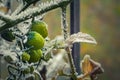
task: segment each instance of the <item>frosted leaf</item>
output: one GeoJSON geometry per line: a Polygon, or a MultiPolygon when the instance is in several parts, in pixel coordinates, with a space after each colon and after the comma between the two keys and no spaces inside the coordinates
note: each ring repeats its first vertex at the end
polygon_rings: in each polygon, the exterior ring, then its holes
{"type": "Polygon", "coordinates": [[[64,61],[63,57],[65,52],[63,51],[65,50],[61,51],[62,52],[58,53],[58,55],[54,56],[53,59],[52,58],[49,62],[48,60],[47,70],[48,70],[46,75],[48,79],[53,77],[57,76],[57,71],[61,69],[62,71],[63,69],[67,63],[64,61]]]}
{"type": "Polygon", "coordinates": [[[3,55],[11,53],[10,52],[10,44],[8,44],[4,41],[6,40],[3,40],[0,36],[0,55],[3,55]]]}
{"type": "Polygon", "coordinates": [[[5,55],[4,54],[4,58],[6,62],[11,63],[15,63],[17,60],[17,58],[15,54],[10,54],[12,53],[5,55]]]}
{"type": "Polygon", "coordinates": [[[66,42],[67,45],[72,45],[74,43],[80,42],[84,42],[88,43],[97,44],[96,40],[90,35],[85,33],[79,32],[75,34],[73,34],[69,37],[67,38],[65,42],[66,42]]]}
{"type": "Polygon", "coordinates": [[[61,35],[56,36],[53,40],[51,40],[45,44],[45,47],[53,46],[57,45],[62,46],[64,45],[64,37],[61,35]]]}

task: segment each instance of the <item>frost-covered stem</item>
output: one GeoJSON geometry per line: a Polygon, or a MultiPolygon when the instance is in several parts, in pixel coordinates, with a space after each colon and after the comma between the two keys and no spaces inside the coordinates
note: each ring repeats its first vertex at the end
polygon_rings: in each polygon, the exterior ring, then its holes
{"type": "Polygon", "coordinates": [[[51,52],[54,48],[54,46],[52,46],[45,52],[47,53],[43,53],[46,55],[51,52]]]}
{"type": "Polygon", "coordinates": [[[16,19],[12,20],[12,21],[7,23],[2,26],[0,26],[0,34],[1,32],[1,31],[11,27],[13,27],[17,24],[27,20],[35,16],[41,15],[47,12],[60,7],[68,5],[72,0],[65,0],[61,1],[55,1],[58,3],[52,3],[51,5],[47,5],[41,9],[39,10],[34,11],[34,8],[33,8],[29,10],[31,12],[27,12],[29,14],[23,15],[20,14],[25,14],[26,12],[24,11],[18,15],[16,16],[16,19]],[[19,17],[17,17],[17,16],[19,16],[20,15],[22,16],[19,17]]]}
{"type": "Polygon", "coordinates": [[[64,34],[64,38],[65,40],[68,36],[68,30],[66,17],[66,7],[68,6],[63,6],[62,9],[61,22],[62,27],[61,25],[63,36],[64,34]]]}
{"type": "Polygon", "coordinates": [[[71,53],[71,47],[67,46],[69,47],[66,47],[66,49],[68,56],[69,61],[71,69],[72,75],[71,77],[75,80],[77,80],[77,77],[75,68],[74,64],[71,53]]]}
{"type": "Polygon", "coordinates": [[[26,10],[30,5],[39,1],[41,0],[35,0],[33,1],[29,1],[29,3],[21,3],[18,7],[12,14],[12,15],[16,15],[17,13],[17,15],[21,13],[21,12],[26,10]]]}
{"type": "Polygon", "coordinates": [[[8,68],[9,75],[10,74],[15,75],[9,70],[11,69],[19,71],[18,70],[18,69],[10,65],[9,64],[7,68],[8,68]]]}
{"type": "MultiPolygon", "coordinates": [[[[62,22],[61,20],[62,25],[62,29],[65,41],[67,39],[68,35],[68,29],[67,25],[66,12],[67,5],[65,6],[60,7],[62,8],[62,13],[61,18],[62,22]]],[[[71,77],[75,80],[77,79],[76,72],[73,60],[71,53],[71,47],[69,46],[67,46],[66,49],[68,56],[70,64],[70,65],[72,72],[72,76],[71,77]]]]}
{"type": "Polygon", "coordinates": [[[25,4],[21,10],[17,12],[19,13],[16,14],[18,14],[27,9],[30,5],[39,1],[41,0],[34,0],[30,2],[25,4]]]}
{"type": "Polygon", "coordinates": [[[7,22],[6,23],[11,21],[11,18],[10,20],[9,16],[4,15],[6,14],[0,13],[0,20],[7,22]]]}

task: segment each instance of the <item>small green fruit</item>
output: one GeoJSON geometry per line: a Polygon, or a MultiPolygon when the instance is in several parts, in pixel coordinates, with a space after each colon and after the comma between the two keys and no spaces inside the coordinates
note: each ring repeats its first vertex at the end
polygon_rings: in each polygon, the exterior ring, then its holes
{"type": "Polygon", "coordinates": [[[33,73],[34,69],[34,67],[32,66],[30,66],[30,73],[33,73]]]}
{"type": "Polygon", "coordinates": [[[38,33],[34,31],[30,31],[32,32],[29,32],[27,36],[28,36],[28,39],[26,45],[27,43],[28,47],[32,47],[33,45],[33,48],[31,49],[37,50],[43,48],[45,41],[43,37],[38,33]]]}
{"type": "Polygon", "coordinates": [[[30,58],[29,62],[31,63],[32,62],[37,62],[41,59],[42,55],[42,51],[40,50],[31,50],[30,53],[30,58]]]}
{"type": "Polygon", "coordinates": [[[26,74],[30,73],[30,68],[29,67],[25,69],[24,69],[23,73],[26,74]]]}
{"type": "Polygon", "coordinates": [[[22,55],[22,61],[29,61],[30,57],[31,56],[27,53],[25,51],[22,55]]]}
{"type": "Polygon", "coordinates": [[[45,22],[41,21],[34,21],[31,26],[31,31],[35,31],[39,33],[41,36],[42,34],[42,37],[46,38],[48,36],[48,32],[47,25],[45,22]]]}
{"type": "Polygon", "coordinates": [[[8,29],[6,30],[5,30],[1,33],[1,37],[7,41],[11,42],[16,39],[15,38],[15,37],[12,32],[14,31],[8,29]]]}

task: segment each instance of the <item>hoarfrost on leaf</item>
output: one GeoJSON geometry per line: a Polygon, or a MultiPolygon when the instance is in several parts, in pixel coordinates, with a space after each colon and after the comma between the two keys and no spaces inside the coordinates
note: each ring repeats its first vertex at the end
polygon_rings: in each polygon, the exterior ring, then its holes
{"type": "Polygon", "coordinates": [[[79,32],[75,34],[73,34],[66,39],[66,41],[65,41],[67,45],[72,45],[74,43],[80,42],[84,42],[88,43],[97,44],[96,40],[90,35],[85,33],[79,32]]]}
{"type": "Polygon", "coordinates": [[[67,70],[69,67],[68,62],[67,64],[65,60],[64,59],[65,54],[64,56],[65,51],[63,50],[59,53],[57,54],[59,55],[54,56],[52,60],[51,58],[51,61],[48,62],[49,65],[47,65],[47,70],[48,70],[46,75],[49,80],[51,78],[54,77],[59,75],[59,72],[58,74],[59,70],[64,70],[65,73],[69,73],[69,70],[67,70]]]}

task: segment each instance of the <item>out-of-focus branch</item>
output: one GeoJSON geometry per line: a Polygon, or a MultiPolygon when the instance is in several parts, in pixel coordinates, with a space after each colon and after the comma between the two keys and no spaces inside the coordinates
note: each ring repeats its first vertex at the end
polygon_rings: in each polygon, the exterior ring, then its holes
{"type": "Polygon", "coordinates": [[[17,24],[29,19],[33,17],[34,16],[42,15],[43,14],[54,9],[64,6],[69,4],[72,0],[55,0],[53,1],[49,2],[51,3],[45,3],[40,5],[39,7],[31,8],[27,10],[22,12],[18,15],[14,16],[12,16],[13,18],[13,20],[7,23],[0,27],[0,34],[1,32],[1,31],[14,26],[17,24]]]}
{"type": "Polygon", "coordinates": [[[2,13],[0,13],[0,20],[7,22],[6,23],[11,21],[12,20],[9,15],[6,15],[2,13]]]}

